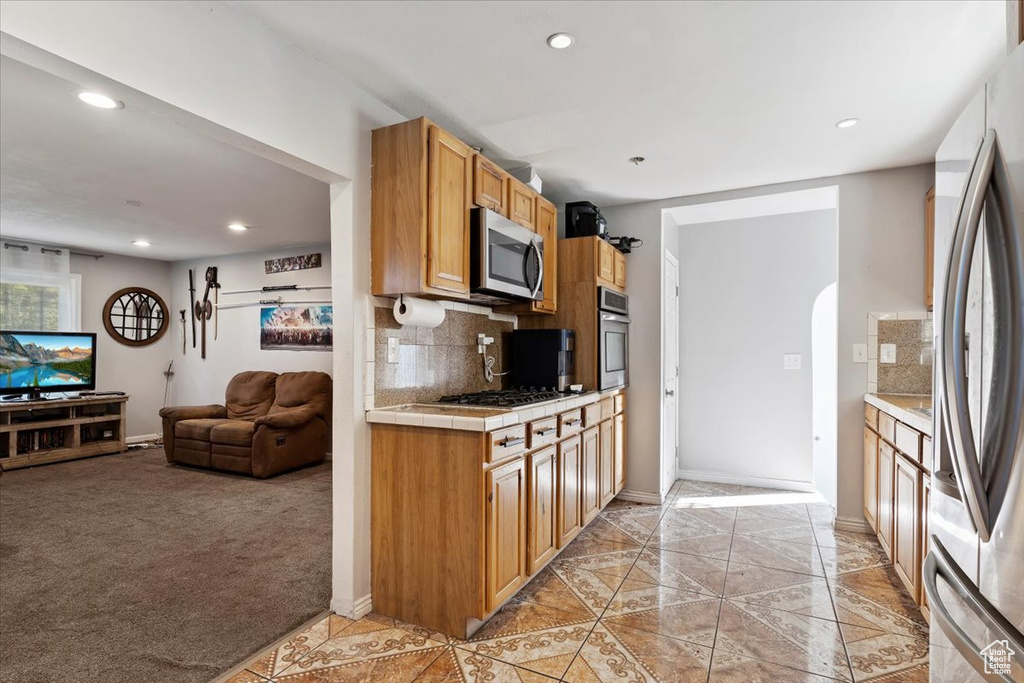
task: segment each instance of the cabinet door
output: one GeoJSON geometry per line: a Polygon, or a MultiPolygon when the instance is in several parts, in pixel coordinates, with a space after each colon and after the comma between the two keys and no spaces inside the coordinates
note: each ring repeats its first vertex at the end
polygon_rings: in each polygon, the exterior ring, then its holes
{"type": "Polygon", "coordinates": [[[865,426],[864,431],[863,476],[863,508],[865,517],[872,530],[878,533],[878,450],[879,440],[877,434],[865,426]]]}
{"type": "Polygon", "coordinates": [[[514,178],[509,178],[509,219],[531,230],[536,230],[536,193],[523,183],[514,178]]]}
{"type": "Polygon", "coordinates": [[[613,421],[613,436],[615,483],[613,488],[616,495],[623,490],[626,478],[626,445],[625,422],[625,413],[614,416],[613,421]]]}
{"type": "Polygon", "coordinates": [[[553,314],[557,308],[557,287],[558,279],[557,256],[558,244],[557,221],[557,211],[555,206],[543,198],[538,196],[536,204],[536,232],[544,239],[544,299],[534,304],[534,309],[553,314]]]}
{"type": "Polygon", "coordinates": [[[506,217],[509,215],[508,204],[508,186],[510,175],[478,153],[474,157],[473,189],[473,200],[476,205],[490,209],[506,217]]]}
{"type": "Polygon", "coordinates": [[[600,504],[603,509],[615,496],[615,454],[613,432],[614,432],[613,421],[609,419],[599,423],[600,476],[600,504]]]}
{"type": "Polygon", "coordinates": [[[582,489],[583,511],[583,525],[587,524],[595,518],[600,511],[600,465],[599,432],[597,427],[585,430],[582,435],[583,449],[583,485],[582,489]]]}
{"type": "Polygon", "coordinates": [[[894,568],[906,586],[911,596],[918,602],[921,583],[921,572],[919,526],[920,520],[920,470],[901,454],[896,457],[894,488],[894,535],[892,547],[892,557],[894,568]]]}
{"type": "Polygon", "coordinates": [[[889,558],[892,559],[892,548],[894,505],[894,486],[895,450],[886,442],[880,439],[878,453],[878,509],[876,518],[878,525],[877,533],[881,545],[889,558]]]}
{"type": "MultiPolygon", "coordinates": [[[[920,528],[921,532],[921,550],[920,559],[923,570],[923,563],[929,551],[929,508],[930,502],[931,480],[930,476],[922,476],[920,528]]],[[[926,617],[929,617],[927,596],[922,584],[919,593],[919,602],[926,617]]]]}
{"type": "Polygon", "coordinates": [[[615,286],[615,254],[617,250],[609,243],[601,239],[596,240],[597,248],[597,262],[598,268],[597,277],[604,284],[615,286]]]}
{"type": "Polygon", "coordinates": [[[473,154],[468,146],[436,126],[430,126],[429,131],[428,213],[427,232],[428,286],[460,293],[468,293],[470,274],[470,210],[472,190],[472,174],[473,154]]]}
{"type": "Polygon", "coordinates": [[[558,547],[562,548],[575,538],[582,526],[580,486],[581,488],[581,440],[579,436],[574,436],[561,442],[558,447],[558,507],[557,511],[558,523],[558,547]]]}
{"type": "Polygon", "coordinates": [[[614,281],[616,285],[624,289],[626,286],[626,262],[625,255],[616,249],[613,256],[614,258],[614,281]]]}
{"type": "Polygon", "coordinates": [[[486,545],[487,561],[487,603],[486,610],[490,612],[518,590],[525,583],[526,523],[526,489],[524,460],[520,458],[515,461],[494,469],[487,473],[487,541],[486,545]]]}
{"type": "Polygon", "coordinates": [[[556,500],[557,472],[558,461],[556,448],[552,446],[529,455],[528,480],[528,533],[527,542],[528,574],[532,575],[539,571],[555,554],[557,550],[556,500]]]}

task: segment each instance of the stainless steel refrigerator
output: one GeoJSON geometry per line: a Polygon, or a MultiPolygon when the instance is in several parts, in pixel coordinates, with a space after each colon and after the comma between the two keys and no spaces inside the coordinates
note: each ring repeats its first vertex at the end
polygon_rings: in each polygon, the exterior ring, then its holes
{"type": "Polygon", "coordinates": [[[930,678],[932,682],[1024,681],[1024,490],[1024,46],[1019,46],[964,110],[936,153],[934,326],[936,343],[934,403],[934,458],[928,522],[930,548],[923,575],[931,614],[930,678]]]}

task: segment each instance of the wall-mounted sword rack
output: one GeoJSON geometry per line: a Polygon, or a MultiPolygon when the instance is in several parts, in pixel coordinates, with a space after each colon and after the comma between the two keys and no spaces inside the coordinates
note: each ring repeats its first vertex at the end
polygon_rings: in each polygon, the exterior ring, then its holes
{"type": "Polygon", "coordinates": [[[258,301],[250,302],[243,302],[217,305],[217,309],[226,309],[256,306],[273,306],[296,305],[329,305],[333,302],[329,300],[303,300],[287,301],[279,297],[272,299],[262,299],[258,301]]]}

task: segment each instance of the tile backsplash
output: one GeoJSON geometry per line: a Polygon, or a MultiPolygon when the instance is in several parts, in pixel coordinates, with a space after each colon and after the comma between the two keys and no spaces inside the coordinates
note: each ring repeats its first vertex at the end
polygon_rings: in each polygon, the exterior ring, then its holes
{"type": "Polygon", "coordinates": [[[869,339],[869,391],[880,393],[930,395],[932,391],[933,355],[933,322],[929,313],[898,313],[894,314],[872,314],[877,322],[869,321],[869,332],[875,332],[869,339]],[[895,346],[895,363],[882,362],[882,344],[895,346]]]}
{"type": "MultiPolygon", "coordinates": [[[[368,391],[372,392],[372,407],[378,408],[406,403],[434,401],[447,394],[500,389],[503,385],[501,376],[489,383],[484,380],[482,358],[477,349],[477,334],[481,333],[494,338],[495,343],[489,346],[488,353],[496,359],[495,372],[504,371],[508,366],[509,337],[515,326],[515,316],[493,314],[486,308],[462,304],[446,303],[445,321],[435,329],[400,325],[395,319],[390,307],[374,307],[373,324],[374,358],[372,372],[367,373],[368,391]],[[387,363],[387,344],[390,337],[399,339],[398,363],[387,363]]],[[[368,331],[368,342],[372,334],[368,331]]]]}

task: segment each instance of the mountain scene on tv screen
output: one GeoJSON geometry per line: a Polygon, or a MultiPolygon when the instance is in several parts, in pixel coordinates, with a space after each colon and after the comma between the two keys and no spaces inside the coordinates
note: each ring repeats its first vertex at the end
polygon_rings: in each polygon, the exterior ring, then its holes
{"type": "Polygon", "coordinates": [[[0,388],[26,388],[83,384],[91,384],[93,368],[92,350],[89,337],[73,336],[0,333],[0,388]]]}

